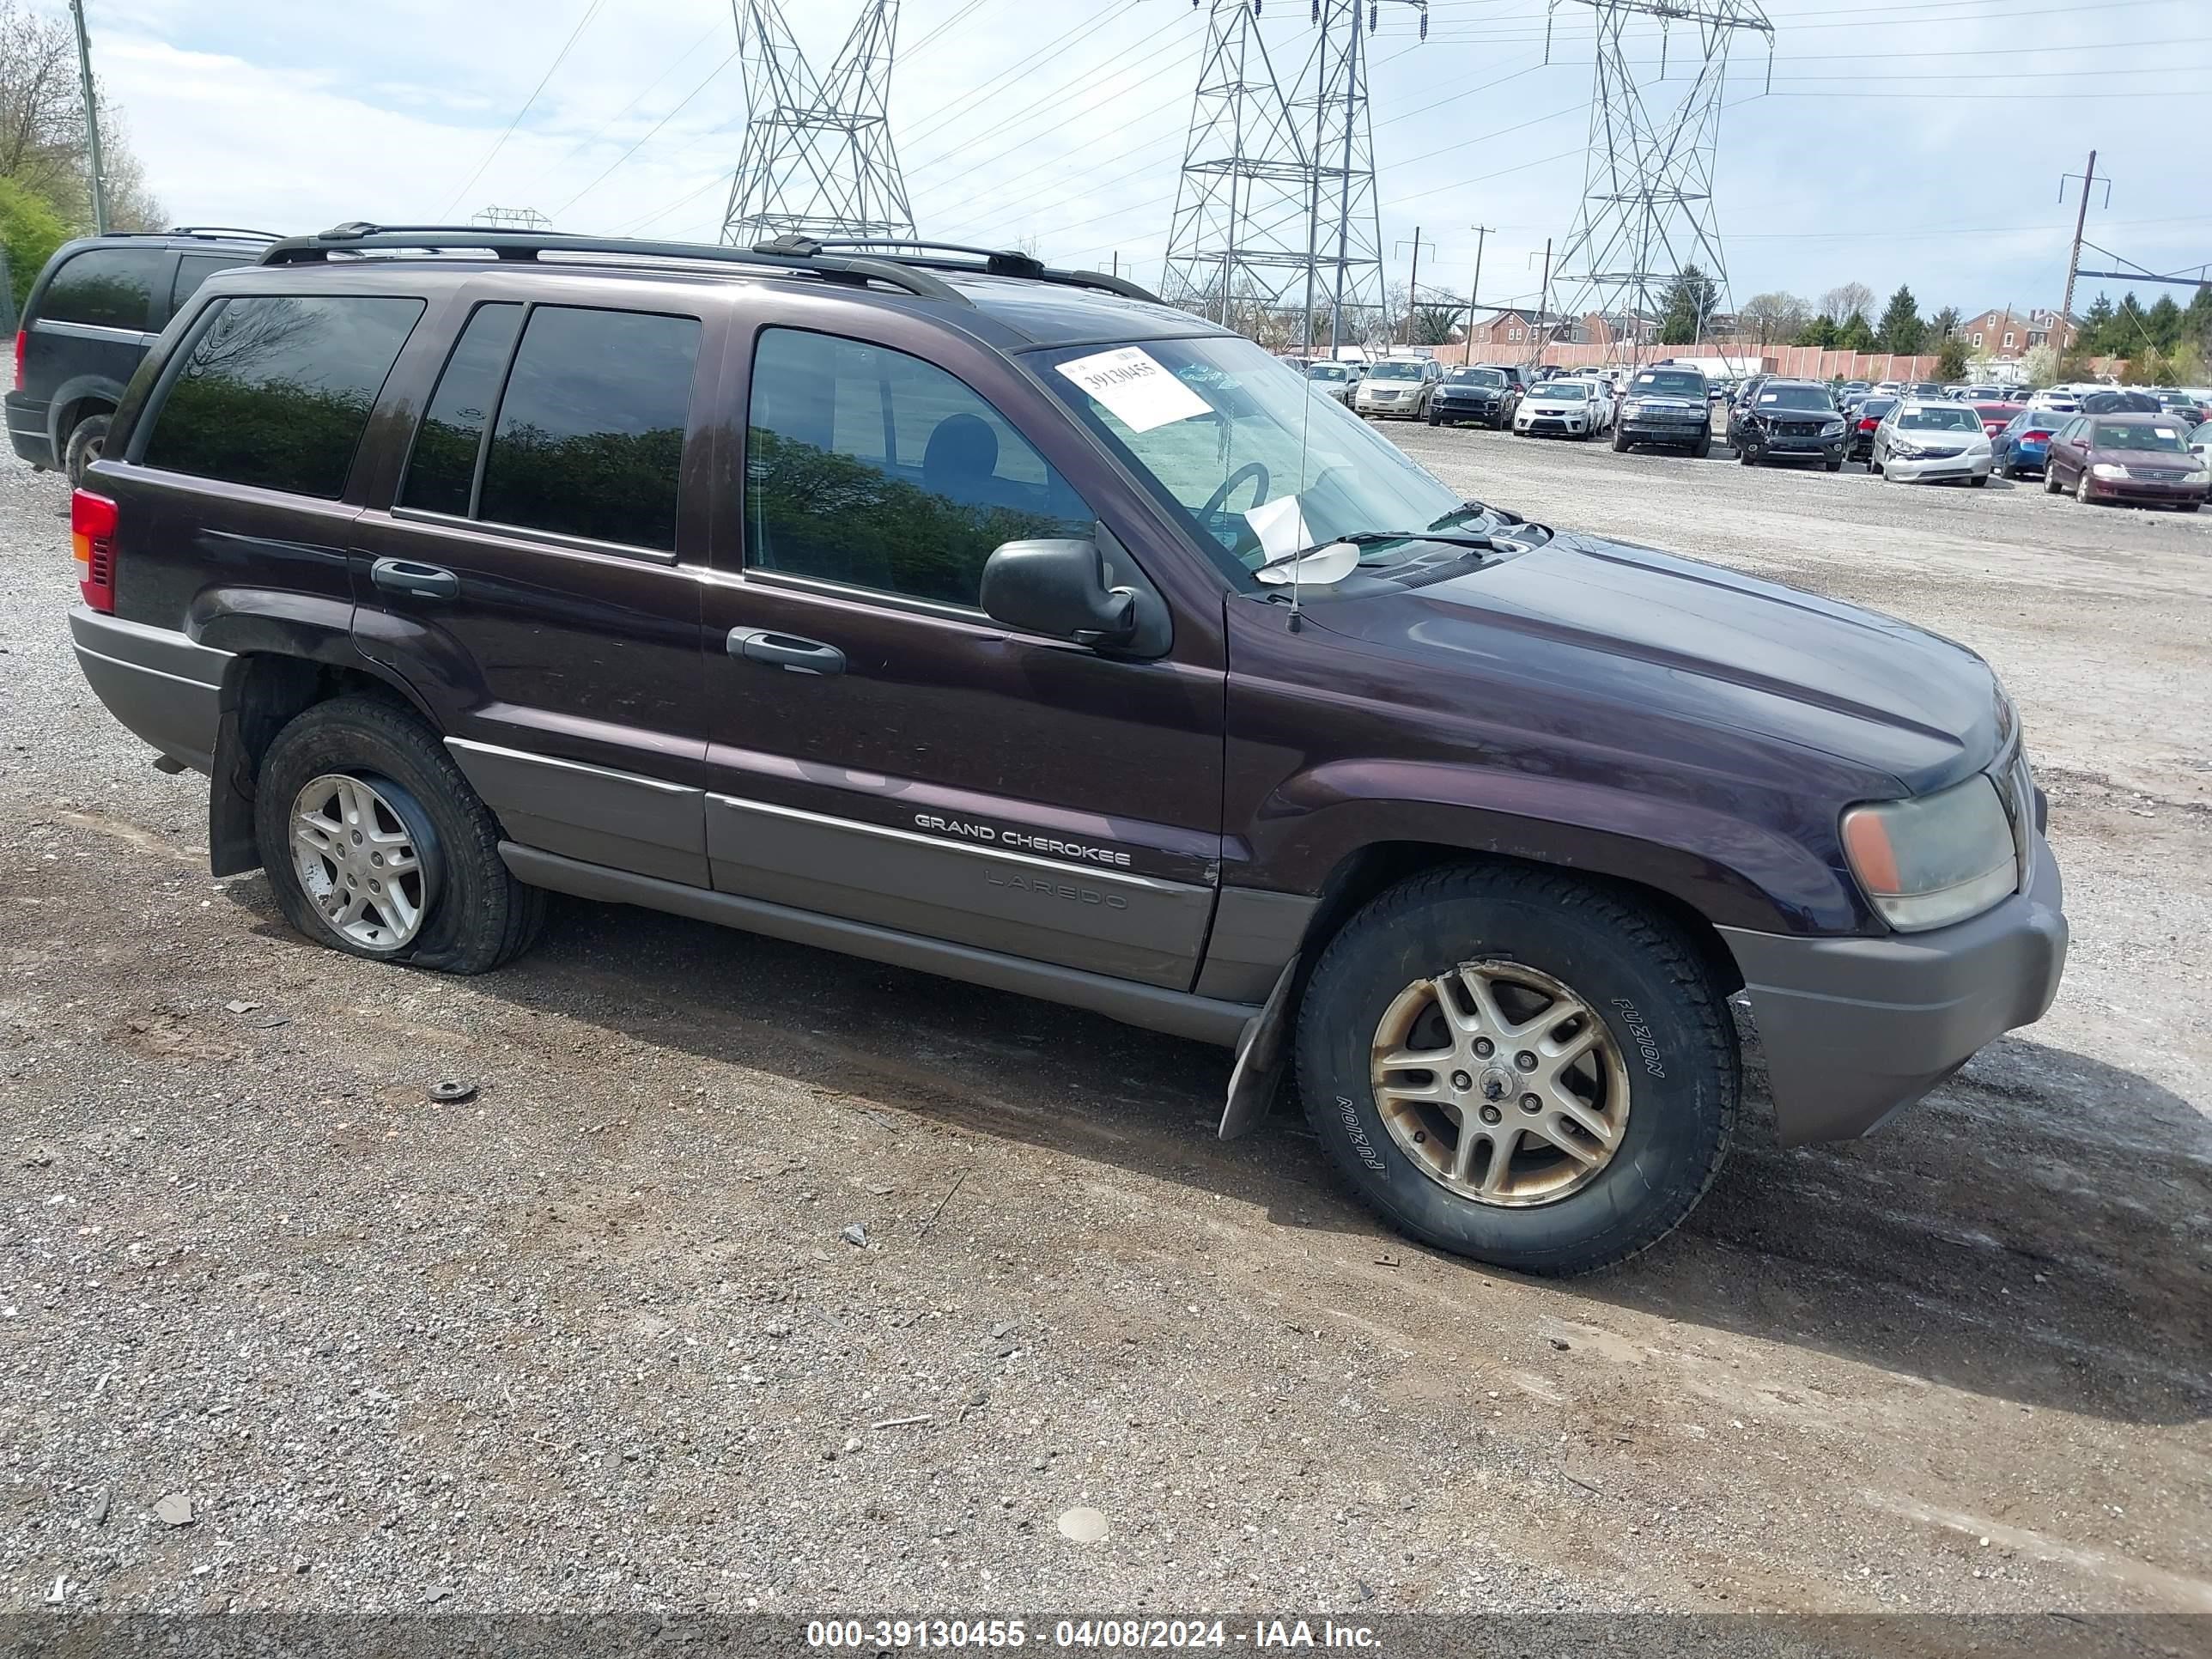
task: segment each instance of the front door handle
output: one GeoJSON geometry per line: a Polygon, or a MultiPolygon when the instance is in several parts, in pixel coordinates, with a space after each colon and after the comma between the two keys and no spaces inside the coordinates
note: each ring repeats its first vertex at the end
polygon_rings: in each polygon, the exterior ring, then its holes
{"type": "Polygon", "coordinates": [[[459,597],[460,585],[458,574],[446,568],[401,559],[380,558],[371,564],[371,579],[375,586],[386,592],[427,599],[445,600],[459,597]]]}
{"type": "Polygon", "coordinates": [[[732,629],[726,637],[728,654],[763,665],[779,666],[788,671],[818,675],[842,674],[845,666],[845,656],[836,646],[777,632],[732,629]]]}

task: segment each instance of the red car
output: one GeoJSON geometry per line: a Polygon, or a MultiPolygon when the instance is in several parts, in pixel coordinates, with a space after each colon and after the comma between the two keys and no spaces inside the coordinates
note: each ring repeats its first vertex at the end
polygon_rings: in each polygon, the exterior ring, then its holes
{"type": "Polygon", "coordinates": [[[1985,435],[1993,440],[2008,426],[2014,418],[2022,412],[2025,405],[2018,403],[1993,402],[1975,404],[1973,407],[1983,425],[1985,435]]]}
{"type": "Polygon", "coordinates": [[[2189,432],[2171,416],[2130,413],[2073,416],[2051,437],[2045,471],[2045,490],[2056,495],[2070,483],[2079,501],[2114,501],[2144,505],[2170,505],[2183,512],[2195,513],[2212,492],[2212,472],[2189,447],[2189,432]]]}

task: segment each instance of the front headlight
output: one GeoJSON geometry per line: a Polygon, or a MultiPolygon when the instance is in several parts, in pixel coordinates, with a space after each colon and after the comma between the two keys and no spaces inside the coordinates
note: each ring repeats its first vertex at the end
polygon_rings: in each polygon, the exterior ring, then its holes
{"type": "Polygon", "coordinates": [[[2184,483],[2212,483],[2212,467],[2201,466],[2185,475],[2184,483]]]}
{"type": "Polygon", "coordinates": [[[1918,459],[1923,453],[1919,446],[1911,441],[1893,437],[1889,443],[1892,455],[1911,459],[1918,459]]]}
{"type": "Polygon", "coordinates": [[[1633,417],[1643,413],[1643,407],[1639,400],[1629,399],[1621,404],[1620,412],[1623,417],[1633,417]]]}
{"type": "Polygon", "coordinates": [[[1844,428],[1844,422],[1839,419],[1825,423],[1822,428],[1822,436],[1837,436],[1841,434],[1844,428]]]}
{"type": "Polygon", "coordinates": [[[1932,795],[1851,807],[1842,815],[1841,833],[1846,856],[1873,908],[1894,929],[1910,932],[1942,927],[1980,914],[2014,891],[2020,874],[2012,828],[1996,785],[1986,775],[1978,775],[1932,795]]]}
{"type": "Polygon", "coordinates": [[[1970,445],[1966,453],[1970,457],[1986,455],[1991,453],[1991,446],[1985,437],[1970,445]]]}
{"type": "Polygon", "coordinates": [[[2091,471],[2094,476],[2100,479],[2113,480],[2127,478],[2130,475],[2127,467],[2122,464],[2098,463],[2093,465],[2091,471]]]}

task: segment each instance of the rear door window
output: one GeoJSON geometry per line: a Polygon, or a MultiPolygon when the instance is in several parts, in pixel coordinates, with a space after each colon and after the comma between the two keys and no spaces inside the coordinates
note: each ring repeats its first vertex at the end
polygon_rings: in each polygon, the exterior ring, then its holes
{"type": "Polygon", "coordinates": [[[480,306],[471,316],[445,367],[417,432],[399,496],[401,506],[462,517],[472,514],[477,458],[520,324],[523,307],[519,303],[491,303],[480,306]]]}
{"type": "Polygon", "coordinates": [[[142,332],[149,328],[155,286],[164,270],[168,255],[161,249],[145,247],[94,247],[72,257],[56,271],[41,299],[39,313],[40,319],[142,332]]]}
{"type": "MultiPolygon", "coordinates": [[[[537,307],[531,310],[501,398],[474,516],[492,522],[670,554],[675,550],[679,470],[701,337],[701,324],[691,317],[567,307],[537,307]]],[[[461,419],[459,394],[451,413],[461,419]]]]}
{"type": "Polygon", "coordinates": [[[416,297],[272,296],[228,299],[217,303],[170,380],[140,456],[143,465],[198,477],[328,499],[339,497],[377,395],[425,303],[416,297]]]}

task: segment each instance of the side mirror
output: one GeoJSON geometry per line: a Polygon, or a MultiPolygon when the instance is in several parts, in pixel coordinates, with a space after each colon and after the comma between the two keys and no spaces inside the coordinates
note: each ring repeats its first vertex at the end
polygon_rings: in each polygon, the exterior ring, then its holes
{"type": "Polygon", "coordinates": [[[1093,540],[1040,539],[1007,542],[996,549],[986,562],[981,582],[981,606],[994,620],[1025,631],[1071,639],[1083,645],[1111,645],[1131,640],[1137,631],[1136,596],[1130,587],[1109,588],[1103,552],[1093,540]]]}

